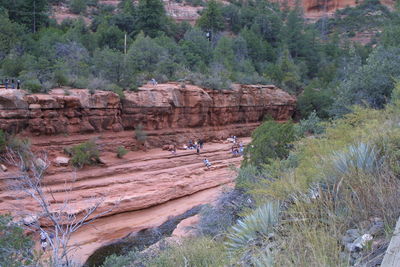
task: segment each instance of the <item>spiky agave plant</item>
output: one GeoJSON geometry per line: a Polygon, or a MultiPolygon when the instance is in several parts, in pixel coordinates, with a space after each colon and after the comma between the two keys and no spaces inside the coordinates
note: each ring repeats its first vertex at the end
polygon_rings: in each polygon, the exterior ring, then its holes
{"type": "Polygon", "coordinates": [[[262,250],[257,254],[252,257],[251,262],[253,266],[258,267],[271,267],[275,265],[273,256],[271,254],[268,249],[263,249],[265,250],[262,250]]]}
{"type": "Polygon", "coordinates": [[[352,172],[357,171],[363,171],[364,173],[373,174],[378,170],[381,164],[378,156],[379,154],[375,146],[363,142],[350,146],[347,151],[335,152],[333,156],[333,166],[336,172],[342,175],[352,172]]]}
{"type": "Polygon", "coordinates": [[[225,243],[226,247],[229,252],[233,253],[241,251],[251,250],[253,245],[263,241],[267,239],[272,232],[273,234],[274,226],[278,224],[279,220],[280,206],[278,202],[271,202],[259,207],[255,210],[249,215],[237,221],[236,225],[232,227],[232,228],[227,235],[227,239],[225,243]]]}

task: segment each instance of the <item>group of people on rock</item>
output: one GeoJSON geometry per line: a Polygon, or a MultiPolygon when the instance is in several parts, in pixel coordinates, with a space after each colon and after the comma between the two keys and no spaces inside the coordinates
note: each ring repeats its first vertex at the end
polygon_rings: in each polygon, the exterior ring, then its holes
{"type": "Polygon", "coordinates": [[[20,85],[21,83],[19,79],[12,79],[6,78],[2,80],[1,79],[1,84],[3,84],[5,88],[6,89],[8,89],[10,85],[11,87],[11,89],[20,89],[20,85]]]}
{"type": "MultiPolygon", "coordinates": [[[[239,142],[238,138],[236,136],[232,136],[227,140],[230,140],[233,144],[231,150],[234,157],[241,156],[244,154],[244,146],[242,142],[239,142]]],[[[192,139],[188,141],[187,145],[184,145],[184,149],[186,149],[190,150],[194,149],[199,156],[201,149],[203,149],[204,144],[204,140],[200,139],[196,140],[198,141],[193,141],[192,139]]],[[[211,166],[210,162],[206,157],[203,161],[205,167],[210,168],[211,166]]],[[[170,149],[171,153],[176,156],[176,145],[173,145],[170,149]]]]}
{"type": "Polygon", "coordinates": [[[235,142],[232,146],[231,150],[233,155],[233,156],[237,157],[235,156],[242,156],[244,153],[244,148],[243,143],[235,144],[235,142]]]}
{"type": "Polygon", "coordinates": [[[203,149],[204,141],[201,139],[197,140],[199,141],[193,142],[193,140],[189,140],[187,147],[186,145],[187,149],[195,149],[197,154],[200,154],[200,149],[203,149]]]}

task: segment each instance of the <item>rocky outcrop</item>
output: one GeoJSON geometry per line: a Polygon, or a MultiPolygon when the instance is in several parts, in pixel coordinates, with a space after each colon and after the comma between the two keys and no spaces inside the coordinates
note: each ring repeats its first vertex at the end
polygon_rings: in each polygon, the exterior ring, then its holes
{"type": "MultiPolygon", "coordinates": [[[[301,0],[303,1],[291,0],[287,1],[281,0],[274,0],[274,2],[277,2],[283,5],[286,5],[290,7],[295,7],[298,3],[303,9],[305,18],[312,20],[310,21],[315,21],[322,17],[326,16],[330,16],[334,14],[336,10],[342,9],[348,7],[353,7],[359,5],[363,1],[353,0],[301,0]]],[[[395,1],[391,0],[382,0],[381,3],[389,7],[389,8],[394,7],[395,1]]]]}
{"type": "MultiPolygon", "coordinates": [[[[260,123],[267,114],[278,120],[286,120],[291,117],[295,109],[296,99],[285,92],[271,85],[238,85],[232,90],[224,90],[220,91],[203,89],[189,84],[184,89],[178,83],[169,83],[156,86],[143,86],[136,92],[125,92],[122,101],[117,94],[107,91],[97,91],[92,95],[89,90],[72,89],[68,90],[56,89],[47,94],[35,94],[29,95],[20,90],[0,90],[0,128],[11,133],[23,133],[29,135],[41,135],[95,133],[110,131],[116,132],[135,129],[140,123],[146,131],[161,131],[165,133],[169,131],[181,129],[203,129],[207,127],[220,127],[238,124],[260,123]]],[[[243,132],[242,135],[249,134],[252,129],[250,126],[248,132],[243,132]]]]}
{"type": "MultiPolygon", "coordinates": [[[[55,89],[49,94],[29,94],[20,90],[0,90],[0,128],[9,132],[29,136],[34,151],[45,151],[51,165],[42,181],[43,187],[52,192],[50,210],[57,210],[69,202],[68,214],[79,216],[97,200],[102,200],[94,215],[102,216],[89,226],[81,229],[73,234],[70,242],[80,247],[73,255],[76,260],[83,262],[98,248],[121,239],[131,233],[158,226],[167,221],[169,216],[177,216],[198,205],[209,203],[217,197],[223,185],[231,186],[235,176],[232,172],[231,166],[239,166],[241,159],[230,154],[231,143],[210,141],[231,136],[248,136],[267,114],[278,120],[285,120],[291,117],[295,109],[296,99],[275,86],[255,85],[237,85],[233,90],[219,91],[205,89],[191,85],[183,87],[175,82],[156,86],[145,85],[136,92],[126,92],[122,99],[113,92],[101,91],[91,94],[88,90],[70,89],[55,89]],[[76,172],[68,163],[69,159],[62,152],[64,148],[84,142],[94,138],[101,151],[101,165],[86,167],[76,172]],[[148,145],[159,147],[148,151],[130,151],[121,159],[116,157],[116,148],[122,146],[130,150],[135,150],[136,146],[133,129],[139,124],[143,125],[146,132],[148,145]],[[161,144],[181,143],[200,138],[207,141],[199,156],[192,150],[178,150],[176,155],[161,149],[161,144]],[[205,156],[212,164],[211,168],[205,168],[203,162],[205,156]]],[[[36,202],[13,187],[15,180],[15,167],[8,166],[8,172],[0,172],[0,214],[10,213],[22,222],[38,222],[45,228],[51,224],[43,218],[36,202]]],[[[240,138],[246,145],[250,138],[240,138]]]]}

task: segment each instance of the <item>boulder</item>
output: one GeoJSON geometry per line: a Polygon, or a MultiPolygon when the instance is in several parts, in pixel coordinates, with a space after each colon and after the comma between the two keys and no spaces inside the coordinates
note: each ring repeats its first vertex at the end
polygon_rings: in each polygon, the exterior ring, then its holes
{"type": "Polygon", "coordinates": [[[43,169],[42,170],[47,168],[47,164],[43,159],[39,158],[38,157],[35,161],[35,163],[36,167],[41,168],[39,169],[43,169]]]}
{"type": "Polygon", "coordinates": [[[70,159],[66,157],[59,156],[57,157],[53,160],[54,165],[57,166],[68,166],[69,162],[70,159]]]}
{"type": "Polygon", "coordinates": [[[2,172],[7,172],[8,170],[8,169],[4,164],[0,164],[0,168],[2,172]]]}
{"type": "Polygon", "coordinates": [[[25,93],[23,90],[7,89],[3,89],[1,90],[0,91],[0,110],[24,109],[24,110],[28,109],[28,103],[24,100],[25,93]]]}

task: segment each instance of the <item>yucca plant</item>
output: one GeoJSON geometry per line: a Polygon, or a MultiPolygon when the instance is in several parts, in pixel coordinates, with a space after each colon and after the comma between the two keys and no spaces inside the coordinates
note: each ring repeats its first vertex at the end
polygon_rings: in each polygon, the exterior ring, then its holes
{"type": "Polygon", "coordinates": [[[357,172],[361,171],[365,173],[371,174],[375,174],[380,167],[381,163],[378,157],[378,152],[375,146],[371,145],[367,143],[358,143],[358,144],[350,146],[347,151],[335,152],[333,157],[333,165],[334,169],[338,174],[343,175],[353,172],[357,172]]]}
{"type": "Polygon", "coordinates": [[[251,249],[251,246],[259,241],[267,239],[269,234],[273,233],[274,227],[279,221],[280,205],[276,202],[269,202],[253,211],[250,215],[246,216],[242,219],[238,220],[235,226],[234,225],[227,235],[227,239],[225,244],[229,252],[234,253],[240,251],[244,251],[247,249],[251,249]]]}
{"type": "Polygon", "coordinates": [[[260,251],[258,254],[253,256],[251,260],[253,266],[258,267],[270,267],[274,266],[274,259],[270,252],[269,253],[268,249],[267,249],[260,251]]]}

